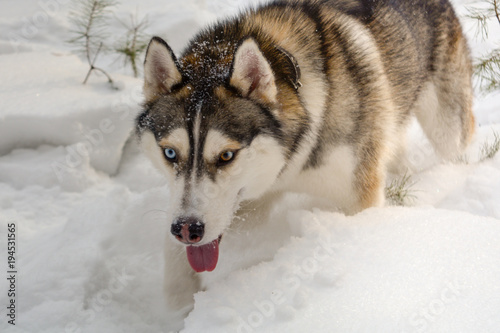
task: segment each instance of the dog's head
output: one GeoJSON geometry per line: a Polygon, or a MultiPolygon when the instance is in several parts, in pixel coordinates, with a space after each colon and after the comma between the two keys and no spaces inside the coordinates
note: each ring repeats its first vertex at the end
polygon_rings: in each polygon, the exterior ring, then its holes
{"type": "Polygon", "coordinates": [[[174,215],[171,227],[172,237],[187,246],[188,258],[195,271],[213,270],[217,262],[219,240],[224,231],[230,224],[236,211],[243,200],[256,199],[269,189],[286,164],[287,153],[283,146],[282,109],[284,104],[278,101],[278,89],[273,70],[255,40],[251,38],[245,39],[236,45],[213,46],[199,45],[177,60],[169,46],[160,38],[154,37],[148,46],[145,63],[144,80],[145,109],[137,118],[137,130],[143,150],[168,179],[171,192],[170,210],[174,215]]]}

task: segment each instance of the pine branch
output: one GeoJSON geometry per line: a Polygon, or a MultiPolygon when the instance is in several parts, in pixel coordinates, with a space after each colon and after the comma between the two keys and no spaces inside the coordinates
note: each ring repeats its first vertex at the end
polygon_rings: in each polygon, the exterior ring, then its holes
{"type": "Polygon", "coordinates": [[[477,38],[480,33],[483,40],[487,39],[489,36],[487,23],[492,19],[496,17],[498,20],[498,16],[495,10],[498,0],[487,0],[485,2],[490,6],[486,7],[469,7],[468,10],[469,13],[466,16],[467,18],[475,20],[477,25],[476,30],[475,34],[477,38]]]}
{"type": "MultiPolygon", "coordinates": [[[[475,75],[479,78],[480,86],[487,94],[500,89],[500,47],[492,51],[488,54],[476,60],[476,63],[474,67],[475,75]]],[[[500,25],[500,0],[484,0],[488,7],[476,8],[478,7],[469,8],[469,12],[468,17],[477,21],[476,38],[481,33],[483,39],[488,39],[488,23],[492,20],[496,20],[500,25]]]]}
{"type": "Polygon", "coordinates": [[[413,193],[416,191],[411,188],[416,184],[411,178],[410,174],[406,173],[399,178],[393,180],[385,189],[385,194],[387,199],[393,204],[400,206],[404,206],[408,204],[416,198],[413,193]]]}
{"type": "Polygon", "coordinates": [[[493,141],[491,142],[488,141],[484,142],[481,148],[480,153],[480,159],[479,157],[480,162],[493,158],[498,152],[500,149],[500,136],[495,130],[493,133],[493,141]]]}
{"type": "Polygon", "coordinates": [[[110,13],[110,8],[118,4],[113,0],[80,0],[71,16],[71,20],[76,28],[71,32],[76,36],[68,42],[74,44],[79,48],[79,52],[83,53],[90,67],[82,84],[86,84],[91,73],[95,70],[103,73],[112,85],[113,82],[109,74],[102,69],[95,66],[95,63],[99,54],[103,48],[103,41],[106,36],[105,30],[106,26],[106,21],[110,13]]]}
{"type": "Polygon", "coordinates": [[[500,10],[499,5],[497,1],[498,0],[493,0],[493,4],[495,15],[499,24],[500,24],[500,10]]]}
{"type": "Polygon", "coordinates": [[[137,12],[135,15],[131,15],[130,19],[130,23],[125,23],[121,21],[120,22],[127,30],[126,36],[119,43],[116,47],[115,50],[123,55],[125,59],[124,60],[125,65],[130,62],[134,74],[134,78],[138,76],[138,68],[137,63],[140,55],[147,47],[149,38],[142,32],[147,28],[148,24],[147,17],[145,17],[138,23],[137,12]]]}
{"type": "Polygon", "coordinates": [[[491,92],[496,90],[500,88],[500,51],[498,48],[497,50],[493,50],[490,54],[482,58],[479,58],[475,66],[475,73],[479,78],[481,83],[481,87],[487,92],[491,92]]]}
{"type": "Polygon", "coordinates": [[[487,24],[490,18],[490,16],[484,12],[484,9],[468,8],[469,13],[467,16],[468,18],[476,21],[476,30],[475,35],[476,39],[481,33],[481,38],[484,40],[488,38],[488,31],[487,24]]]}
{"type": "Polygon", "coordinates": [[[95,66],[95,62],[99,53],[101,49],[103,44],[101,43],[99,46],[99,47],[95,54],[94,58],[90,64],[90,68],[83,82],[85,85],[92,71],[94,70],[98,71],[102,73],[108,78],[108,82],[112,85],[113,85],[113,81],[109,74],[102,69],[95,66]]]}

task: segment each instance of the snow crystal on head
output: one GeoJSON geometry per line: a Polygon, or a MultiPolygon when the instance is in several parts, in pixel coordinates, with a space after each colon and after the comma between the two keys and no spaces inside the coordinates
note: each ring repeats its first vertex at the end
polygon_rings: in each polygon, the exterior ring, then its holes
{"type": "Polygon", "coordinates": [[[233,42],[218,40],[214,43],[207,41],[196,41],[192,43],[190,47],[181,58],[180,63],[183,68],[184,74],[191,82],[196,82],[196,85],[202,87],[213,86],[224,83],[229,78],[232,62],[233,54],[237,44],[233,42]]]}

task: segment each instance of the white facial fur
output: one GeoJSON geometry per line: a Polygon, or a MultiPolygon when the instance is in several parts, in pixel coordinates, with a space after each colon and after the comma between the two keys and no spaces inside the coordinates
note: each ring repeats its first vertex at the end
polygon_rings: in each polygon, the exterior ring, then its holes
{"type": "MultiPolygon", "coordinates": [[[[159,146],[153,134],[149,131],[145,131],[141,137],[141,146],[143,151],[153,164],[166,178],[168,182],[171,195],[167,210],[171,219],[178,215],[182,200],[182,197],[185,181],[184,177],[176,177],[174,170],[165,159],[163,148],[159,146]]],[[[178,129],[173,131],[169,137],[171,141],[163,140],[161,141],[168,144],[183,156],[187,156],[189,151],[189,141],[186,129],[178,129]]]]}
{"type": "MultiPolygon", "coordinates": [[[[214,183],[207,173],[197,177],[189,177],[190,186],[185,186],[185,177],[176,177],[174,167],[165,160],[162,149],[158,145],[152,134],[148,132],[144,133],[141,141],[144,150],[154,164],[158,168],[166,175],[169,182],[169,187],[172,193],[169,210],[173,215],[172,223],[177,218],[183,216],[195,216],[205,223],[205,235],[200,245],[205,244],[215,239],[228,228],[241,202],[245,200],[255,199],[261,196],[272,186],[285,164],[285,160],[279,143],[270,136],[259,136],[254,139],[249,147],[241,147],[239,143],[232,140],[219,131],[209,130],[205,140],[203,151],[204,163],[211,166],[212,171],[221,153],[230,150],[239,150],[232,162],[217,169],[214,183]],[[184,197],[184,207],[181,206],[184,197]]],[[[169,143],[178,149],[182,157],[187,156],[189,142],[186,130],[180,128],[175,130],[167,137],[162,139],[161,143],[169,143]]]]}

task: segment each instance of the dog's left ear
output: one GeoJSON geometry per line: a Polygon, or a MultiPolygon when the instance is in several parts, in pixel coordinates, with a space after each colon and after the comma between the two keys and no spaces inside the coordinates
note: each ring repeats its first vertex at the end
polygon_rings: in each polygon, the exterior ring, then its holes
{"type": "Polygon", "coordinates": [[[171,88],[176,84],[182,82],[182,77],[177,60],[173,52],[166,42],[159,37],[153,37],[150,42],[147,49],[144,66],[144,94],[147,102],[154,100],[163,94],[167,94],[171,92],[171,88]]]}
{"type": "Polygon", "coordinates": [[[243,96],[269,103],[277,103],[277,91],[274,74],[270,65],[256,42],[253,38],[247,38],[240,44],[235,53],[233,60],[231,76],[229,81],[230,85],[238,89],[243,96]]]}

